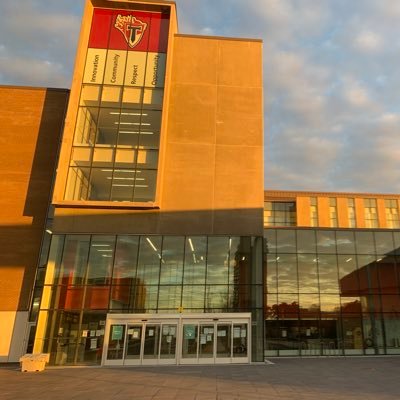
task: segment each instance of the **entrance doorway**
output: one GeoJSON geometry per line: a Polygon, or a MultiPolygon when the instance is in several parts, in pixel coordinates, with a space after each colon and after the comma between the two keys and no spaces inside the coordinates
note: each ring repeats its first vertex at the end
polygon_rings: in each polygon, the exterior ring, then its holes
{"type": "Polygon", "coordinates": [[[193,364],[213,364],[250,363],[250,336],[251,318],[250,314],[241,313],[239,314],[194,314],[180,315],[111,314],[107,317],[105,338],[102,365],[128,365],[193,364]]]}

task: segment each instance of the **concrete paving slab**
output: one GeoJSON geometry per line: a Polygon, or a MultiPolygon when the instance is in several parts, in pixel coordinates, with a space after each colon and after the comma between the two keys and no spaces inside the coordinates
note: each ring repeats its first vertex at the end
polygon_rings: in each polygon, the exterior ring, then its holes
{"type": "Polygon", "coordinates": [[[126,400],[234,400],[285,399],[306,400],[400,400],[400,394],[400,357],[359,357],[361,358],[273,359],[273,364],[200,366],[133,367],[127,368],[71,367],[60,368],[48,367],[44,372],[30,373],[21,373],[17,365],[0,365],[0,400],[63,400],[67,399],[80,400],[106,400],[111,399],[126,400]]]}

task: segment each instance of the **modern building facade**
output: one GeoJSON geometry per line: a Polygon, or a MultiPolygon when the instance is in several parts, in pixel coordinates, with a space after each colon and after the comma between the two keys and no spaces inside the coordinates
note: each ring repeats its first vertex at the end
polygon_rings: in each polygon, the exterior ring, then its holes
{"type": "Polygon", "coordinates": [[[399,354],[400,315],[399,266],[400,244],[399,215],[400,196],[345,193],[327,193],[267,191],[265,197],[264,223],[265,227],[265,356],[363,355],[380,354],[399,354]]]}
{"type": "Polygon", "coordinates": [[[0,87],[2,103],[0,118],[6,128],[13,151],[26,154],[20,165],[8,164],[8,154],[1,159],[5,192],[2,247],[10,249],[1,258],[1,283],[4,294],[0,314],[8,335],[1,343],[1,361],[16,361],[24,351],[49,353],[52,365],[131,365],[158,364],[246,363],[274,356],[400,354],[399,292],[397,259],[400,255],[399,196],[366,194],[265,191],[263,187],[262,44],[259,40],[182,35],[178,33],[175,2],[164,1],[86,0],[71,91],[0,87]],[[28,192],[9,188],[10,182],[28,187],[28,192]],[[21,126],[21,116],[29,113],[31,125],[21,126]],[[17,203],[14,214],[7,211],[7,204],[17,203]],[[21,248],[21,237],[30,244],[21,248]],[[29,136],[21,146],[21,135],[29,136]]]}

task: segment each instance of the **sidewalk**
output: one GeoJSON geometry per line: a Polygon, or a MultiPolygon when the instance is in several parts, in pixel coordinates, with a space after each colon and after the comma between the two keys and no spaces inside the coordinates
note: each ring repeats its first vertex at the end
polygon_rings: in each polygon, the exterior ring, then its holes
{"type": "Polygon", "coordinates": [[[207,366],[178,366],[119,368],[82,367],[56,368],[48,368],[42,373],[21,373],[15,364],[11,366],[0,366],[0,400],[59,400],[63,399],[104,400],[112,399],[125,400],[143,400],[157,399],[208,400],[258,399],[333,400],[355,399],[370,400],[400,400],[400,357],[371,358],[280,359],[270,359],[274,364],[207,366]]]}

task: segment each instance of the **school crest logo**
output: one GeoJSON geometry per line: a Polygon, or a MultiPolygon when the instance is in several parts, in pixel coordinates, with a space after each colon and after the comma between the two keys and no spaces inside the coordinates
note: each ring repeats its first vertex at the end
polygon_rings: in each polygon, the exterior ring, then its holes
{"type": "Polygon", "coordinates": [[[129,46],[133,48],[140,42],[144,34],[148,24],[139,20],[135,16],[131,15],[123,16],[119,14],[116,19],[115,28],[119,30],[123,35],[129,46]]]}

